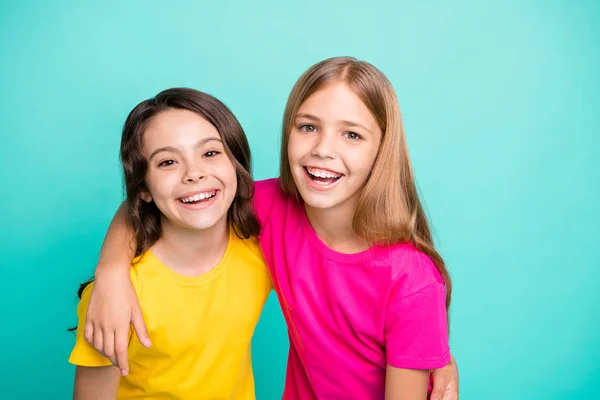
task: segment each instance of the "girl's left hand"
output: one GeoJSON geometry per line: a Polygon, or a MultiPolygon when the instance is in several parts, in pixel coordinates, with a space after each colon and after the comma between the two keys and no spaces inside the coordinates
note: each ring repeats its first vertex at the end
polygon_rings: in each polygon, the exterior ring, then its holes
{"type": "Polygon", "coordinates": [[[458,400],[458,371],[455,359],[452,357],[450,362],[447,366],[432,371],[433,381],[433,390],[429,400],[458,400]]]}

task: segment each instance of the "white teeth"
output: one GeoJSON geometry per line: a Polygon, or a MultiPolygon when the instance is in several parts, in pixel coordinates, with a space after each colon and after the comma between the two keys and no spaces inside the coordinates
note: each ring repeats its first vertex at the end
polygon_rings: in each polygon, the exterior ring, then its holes
{"type": "Polygon", "coordinates": [[[183,198],[181,198],[181,201],[185,203],[191,203],[191,202],[203,200],[211,198],[215,196],[217,192],[211,192],[207,193],[201,193],[183,198]]]}
{"type": "Polygon", "coordinates": [[[316,177],[325,178],[337,178],[341,177],[342,174],[337,174],[330,171],[313,168],[307,168],[308,172],[312,175],[316,177]]]}

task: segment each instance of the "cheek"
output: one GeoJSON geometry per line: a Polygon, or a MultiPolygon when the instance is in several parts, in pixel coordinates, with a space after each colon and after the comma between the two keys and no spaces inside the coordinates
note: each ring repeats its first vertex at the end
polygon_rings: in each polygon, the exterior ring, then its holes
{"type": "Polygon", "coordinates": [[[214,174],[221,182],[227,185],[228,189],[235,189],[237,186],[237,178],[235,166],[228,160],[215,165],[214,174]]]}
{"type": "Polygon", "coordinates": [[[237,175],[235,167],[232,165],[228,170],[227,174],[228,178],[228,183],[231,187],[233,192],[237,192],[237,175]]]}
{"type": "Polygon", "coordinates": [[[150,171],[146,174],[145,181],[145,185],[147,188],[150,194],[153,198],[157,197],[161,180],[155,176],[157,175],[151,171],[150,171]]]}
{"type": "Polygon", "coordinates": [[[352,169],[358,177],[366,179],[372,169],[377,153],[374,149],[370,148],[369,149],[364,148],[354,151],[348,152],[345,158],[345,162],[352,172],[352,169]]]}
{"type": "Polygon", "coordinates": [[[299,161],[306,152],[306,147],[310,145],[307,144],[307,140],[303,140],[301,136],[295,133],[291,133],[289,138],[288,145],[288,160],[291,165],[299,161]]]}
{"type": "Polygon", "coordinates": [[[288,159],[290,163],[294,160],[295,156],[294,151],[297,147],[295,144],[295,139],[293,134],[290,134],[290,136],[288,140],[287,153],[288,151],[288,159]]]}
{"type": "MultiPolygon", "coordinates": [[[[224,187],[227,201],[232,202],[235,198],[237,194],[238,183],[237,179],[236,168],[231,164],[222,167],[220,174],[220,179],[224,187]]],[[[228,207],[232,206],[230,203],[228,207]]]]}
{"type": "Polygon", "coordinates": [[[162,197],[171,197],[173,191],[180,180],[180,176],[174,171],[150,171],[146,176],[146,185],[153,198],[158,199],[162,197]]]}
{"type": "Polygon", "coordinates": [[[378,153],[378,149],[374,149],[376,150],[372,151],[368,158],[368,163],[366,163],[368,171],[368,173],[371,173],[372,170],[376,160],[378,153]]]}

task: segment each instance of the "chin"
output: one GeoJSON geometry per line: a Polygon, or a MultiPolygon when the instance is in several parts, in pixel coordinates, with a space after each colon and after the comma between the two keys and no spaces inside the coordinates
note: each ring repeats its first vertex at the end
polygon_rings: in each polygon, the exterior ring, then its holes
{"type": "Polygon", "coordinates": [[[200,231],[201,230],[209,230],[217,226],[221,219],[198,220],[194,220],[190,221],[191,220],[183,221],[181,222],[182,226],[186,227],[187,229],[200,231]]]}
{"type": "Polygon", "coordinates": [[[333,208],[340,203],[335,199],[330,196],[316,195],[312,193],[305,195],[301,192],[300,192],[303,202],[308,206],[312,208],[319,209],[326,209],[333,208]]]}

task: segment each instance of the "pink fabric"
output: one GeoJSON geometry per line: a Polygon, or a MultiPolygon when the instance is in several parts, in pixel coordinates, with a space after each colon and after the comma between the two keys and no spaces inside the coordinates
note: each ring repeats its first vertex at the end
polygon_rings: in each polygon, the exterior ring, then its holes
{"type": "Polygon", "coordinates": [[[303,205],[283,195],[277,179],[256,182],[255,206],[262,226],[260,241],[288,327],[290,344],[286,383],[283,398],[287,400],[334,399],[384,399],[386,364],[399,368],[420,369],[432,369],[445,366],[450,360],[445,302],[445,285],[433,262],[410,244],[401,244],[390,247],[373,247],[361,253],[349,255],[337,252],[329,248],[318,238],[307,219],[303,205]]]}

